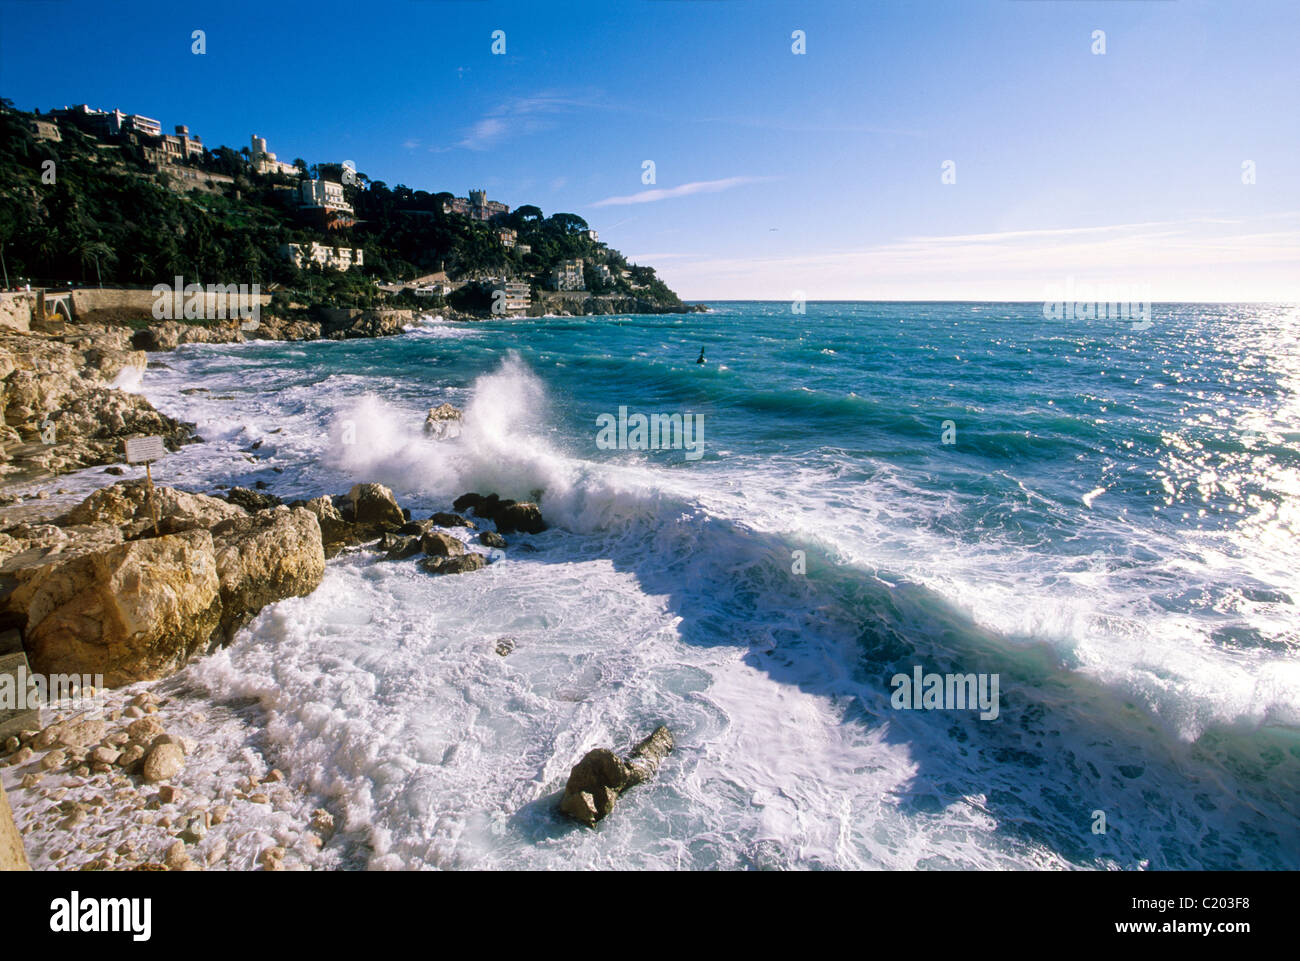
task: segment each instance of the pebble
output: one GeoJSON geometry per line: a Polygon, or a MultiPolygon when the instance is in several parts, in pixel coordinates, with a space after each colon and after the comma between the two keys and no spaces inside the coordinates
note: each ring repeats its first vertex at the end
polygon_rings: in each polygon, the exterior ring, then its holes
{"type": "Polygon", "coordinates": [[[319,834],[327,836],[333,833],[335,829],[335,822],[332,814],[323,808],[318,808],[312,812],[310,824],[311,829],[319,834]]]}
{"type": "Polygon", "coordinates": [[[177,840],[172,843],[167,849],[164,856],[163,863],[169,868],[173,870],[184,870],[184,864],[190,860],[185,845],[183,841],[177,840]]]}
{"type": "Polygon", "coordinates": [[[272,871],[279,870],[283,870],[283,859],[285,855],[285,850],[283,847],[273,846],[262,851],[258,860],[265,870],[272,871]]]}
{"type": "Polygon", "coordinates": [[[219,837],[212,845],[207,854],[206,860],[208,865],[212,866],[221,861],[226,855],[228,848],[227,842],[219,837]]]}
{"type": "Polygon", "coordinates": [[[144,745],[151,745],[154,739],[165,733],[163,726],[155,717],[142,717],[131,722],[126,729],[131,740],[144,745]]]}
{"type": "Polygon", "coordinates": [[[146,781],[153,783],[168,780],[180,773],[184,765],[184,753],[178,745],[167,743],[154,746],[145,757],[142,774],[146,781]]]}

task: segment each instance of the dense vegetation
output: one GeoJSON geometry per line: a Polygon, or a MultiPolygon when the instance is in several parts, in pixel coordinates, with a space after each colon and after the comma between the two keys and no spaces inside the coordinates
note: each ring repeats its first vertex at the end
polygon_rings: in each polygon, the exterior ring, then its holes
{"type": "MultiPolygon", "coordinates": [[[[274,285],[305,302],[368,306],[385,297],[374,282],[408,280],[444,268],[452,281],[499,277],[530,281],[537,290],[550,289],[550,273],[563,259],[583,257],[588,292],[638,296],[663,309],[682,308],[681,301],[649,268],[629,264],[619,252],[588,238],[586,221],[574,214],[558,213],[546,217],[537,206],[523,205],[498,223],[484,224],[442,208],[454,195],[389,185],[360,173],[343,189],[358,218],[354,226],[325,231],[302,220],[292,200],[298,182],[285,175],[261,175],[250,166],[248,152],[219,147],[191,160],[188,166],[235,178],[218,193],[172,189],[165,174],[146,161],[142,144],[127,136],[108,143],[87,134],[69,122],[59,123],[61,143],[38,139],[32,129],[34,115],[15,110],[10,101],[0,100],[0,167],[8,174],[0,186],[0,249],[11,286],[21,280],[50,285],[71,282],[152,286],[182,275],[186,282],[274,285]],[[300,270],[280,253],[283,244],[312,242],[365,249],[365,267],[343,272],[305,265],[300,270]],[[497,235],[500,227],[513,227],[530,253],[504,248],[497,235]],[[607,264],[612,282],[602,282],[593,264],[607,264]]],[[[297,162],[312,175],[342,182],[341,166],[297,162]]]]}

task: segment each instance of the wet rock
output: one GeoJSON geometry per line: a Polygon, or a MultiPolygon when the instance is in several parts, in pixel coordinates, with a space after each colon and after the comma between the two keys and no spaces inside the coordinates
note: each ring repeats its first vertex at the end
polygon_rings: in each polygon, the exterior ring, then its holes
{"type": "Polygon", "coordinates": [[[494,531],[483,531],[478,536],[479,543],[487,547],[501,549],[507,548],[507,541],[498,533],[494,531]]]}
{"type": "Polygon", "coordinates": [[[130,772],[141,762],[145,755],[145,748],[141,745],[137,743],[132,743],[123,750],[117,761],[117,765],[124,770],[130,772]]]}
{"type": "Polygon", "coordinates": [[[621,792],[654,776],[664,757],[673,749],[673,737],[666,727],[660,726],[634,748],[625,761],[609,750],[602,748],[589,751],[573,769],[568,779],[560,806],[562,812],[584,824],[594,827],[595,823],[610,814],[621,792]]]}
{"type": "Polygon", "coordinates": [[[406,559],[421,553],[421,541],[419,537],[412,536],[399,539],[398,543],[385,554],[385,560],[399,560],[406,559]]]}
{"type": "Polygon", "coordinates": [[[347,496],[353,505],[353,520],[357,525],[367,529],[397,531],[406,523],[406,519],[391,490],[383,485],[370,483],[354,485],[347,496]]]}
{"type": "Polygon", "coordinates": [[[486,566],[487,560],[484,555],[477,553],[466,553],[461,555],[447,558],[434,556],[423,559],[419,564],[421,569],[431,574],[457,574],[475,571],[486,566]]]}
{"type": "Polygon", "coordinates": [[[477,516],[492,520],[501,534],[520,532],[532,534],[542,532],[547,528],[537,504],[530,502],[519,502],[501,499],[497,494],[483,495],[471,492],[463,495],[452,502],[455,510],[471,510],[477,516]]]}
{"type": "Polygon", "coordinates": [[[206,856],[206,862],[209,867],[215,866],[224,858],[227,852],[228,848],[227,842],[221,838],[217,838],[212,844],[206,856]]]}
{"type": "Polygon", "coordinates": [[[146,781],[154,783],[171,779],[181,772],[184,765],[184,754],[179,746],[172,744],[160,744],[149,751],[145,758],[142,773],[146,781]]]}
{"type": "Polygon", "coordinates": [[[155,739],[165,733],[162,723],[155,717],[150,716],[137,719],[127,726],[126,732],[131,740],[143,745],[152,745],[155,739]]]}
{"type": "Polygon", "coordinates": [[[444,403],[435,408],[429,408],[424,425],[424,433],[439,440],[444,440],[454,438],[460,434],[463,424],[463,412],[449,403],[444,403]]]}
{"type": "Polygon", "coordinates": [[[476,525],[461,515],[456,513],[442,512],[435,512],[429,519],[432,524],[442,527],[463,527],[474,528],[476,525]]]}
{"type": "Polygon", "coordinates": [[[282,503],[281,499],[275,495],[261,491],[238,487],[233,487],[223,496],[227,502],[242,508],[250,514],[263,510],[274,508],[282,503]]]}
{"type": "Polygon", "coordinates": [[[220,627],[227,639],[266,605],[287,597],[308,595],[319,585],[324,575],[325,557],[320,526],[316,516],[308,509],[279,507],[246,518],[233,530],[220,533],[213,539],[221,606],[220,627]]]}
{"type": "Polygon", "coordinates": [[[306,502],[304,508],[316,515],[321,531],[322,542],[327,556],[333,556],[341,547],[358,542],[358,536],[352,524],[344,518],[330,497],[322,496],[306,502]]]}
{"type": "Polygon", "coordinates": [[[318,808],[313,811],[309,827],[313,831],[327,839],[335,832],[335,821],[333,815],[323,808],[318,808]]]}
{"type": "Polygon", "coordinates": [[[286,854],[284,847],[272,846],[262,851],[259,856],[258,863],[262,866],[264,870],[283,870],[283,860],[286,854]]]}
{"type": "Polygon", "coordinates": [[[101,741],[107,733],[107,725],[103,720],[92,718],[81,717],[70,720],[62,724],[59,732],[58,743],[66,747],[75,748],[83,748],[101,741]]]}
{"type": "Polygon", "coordinates": [[[189,854],[183,841],[177,839],[166,850],[163,861],[167,868],[174,871],[186,870],[190,862],[189,854]]]}
{"type": "Polygon", "coordinates": [[[93,763],[98,764],[112,765],[117,763],[120,757],[122,752],[112,748],[103,746],[100,746],[93,749],[90,755],[90,759],[93,763]]]}
{"type": "Polygon", "coordinates": [[[502,637],[497,640],[495,647],[495,652],[500,656],[505,657],[512,653],[516,646],[516,642],[514,638],[510,637],[502,637]]]}
{"type": "Polygon", "coordinates": [[[520,532],[530,534],[539,533],[547,529],[538,505],[529,502],[509,504],[500,509],[493,518],[498,532],[505,534],[520,532]]]}
{"type": "Polygon", "coordinates": [[[441,531],[430,531],[423,536],[420,541],[420,548],[425,554],[443,558],[455,557],[465,553],[465,548],[463,543],[453,536],[441,531]]]}

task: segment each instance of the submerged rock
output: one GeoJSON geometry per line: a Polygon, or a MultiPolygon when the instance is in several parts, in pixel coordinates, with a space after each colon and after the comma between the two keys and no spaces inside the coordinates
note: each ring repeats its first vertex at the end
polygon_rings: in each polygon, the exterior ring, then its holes
{"type": "Polygon", "coordinates": [[[483,545],[490,548],[505,549],[507,546],[507,541],[499,533],[492,531],[483,531],[478,536],[478,541],[483,545]]]}
{"type": "Polygon", "coordinates": [[[625,761],[610,750],[601,748],[588,752],[571,771],[560,806],[562,812],[590,827],[611,813],[615,803],[622,792],[653,777],[662,761],[674,747],[672,735],[666,727],[661,725],[635,747],[625,761]]]}

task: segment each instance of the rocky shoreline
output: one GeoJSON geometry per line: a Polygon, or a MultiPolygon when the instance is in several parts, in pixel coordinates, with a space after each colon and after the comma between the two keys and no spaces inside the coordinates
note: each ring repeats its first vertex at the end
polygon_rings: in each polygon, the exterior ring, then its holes
{"type": "MultiPolygon", "coordinates": [[[[46,708],[41,723],[0,735],[0,775],[33,868],[42,869],[286,869],[347,864],[347,841],[334,841],[336,815],[247,744],[226,756],[210,736],[214,723],[194,708],[192,694],[168,679],[190,661],[223,648],[266,604],[311,593],[322,583],[328,559],[344,552],[368,552],[377,563],[412,563],[431,576],[467,575],[501,558],[516,537],[546,530],[539,506],[472,491],[426,518],[413,518],[383,485],[359,482],[350,491],[286,503],[268,491],[234,488],[217,497],[162,486],[149,491],[142,480],[122,480],[101,488],[71,506],[41,495],[25,498],[7,491],[0,509],[0,628],[16,634],[33,673],[102,676],[104,688],[88,702],[46,708]]],[[[55,332],[0,333],[0,372],[4,372],[3,474],[13,488],[50,475],[119,462],[126,437],[162,433],[169,448],[201,441],[190,426],[159,413],[144,399],[112,385],[146,366],[141,334],[109,325],[68,325],[55,332]]],[[[148,330],[149,347],[164,350],[183,342],[245,339],[239,328],[164,324],[148,330]]],[[[431,411],[425,429],[437,437],[455,436],[461,413],[446,404],[431,411]]],[[[255,731],[256,717],[238,722],[255,731]]]]}

